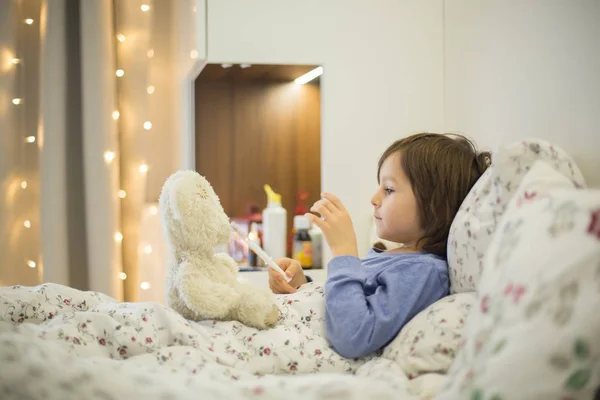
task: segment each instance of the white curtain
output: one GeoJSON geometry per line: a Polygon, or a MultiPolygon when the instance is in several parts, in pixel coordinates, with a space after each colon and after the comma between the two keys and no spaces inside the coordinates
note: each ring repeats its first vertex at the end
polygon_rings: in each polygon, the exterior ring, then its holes
{"type": "Polygon", "coordinates": [[[198,52],[195,46],[196,2],[204,9],[203,1],[171,0],[5,0],[0,3],[0,174],[2,189],[0,203],[0,285],[19,284],[33,285],[43,281],[63,284],[86,290],[94,290],[125,300],[161,300],[164,267],[160,229],[154,207],[164,180],[178,168],[193,168],[192,113],[192,80],[199,69],[198,52]]]}
{"type": "Polygon", "coordinates": [[[40,77],[39,59],[40,55],[40,36],[42,27],[41,14],[41,1],[32,0],[26,2],[0,1],[0,284],[8,285],[17,283],[30,284],[38,282],[41,278],[43,268],[42,263],[40,239],[40,210],[39,206],[40,188],[40,163],[39,150],[44,139],[39,131],[40,97],[39,81],[40,77]]]}

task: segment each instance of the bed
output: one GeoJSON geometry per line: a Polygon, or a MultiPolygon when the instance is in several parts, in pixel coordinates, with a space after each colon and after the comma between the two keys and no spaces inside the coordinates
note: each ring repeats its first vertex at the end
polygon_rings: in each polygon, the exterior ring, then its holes
{"type": "Polygon", "coordinates": [[[324,336],[324,287],[318,281],[306,285],[294,294],[276,296],[282,317],[274,329],[259,331],[236,322],[189,322],[169,308],[157,302],[121,303],[104,295],[49,283],[34,287],[0,287],[0,398],[5,399],[278,399],[482,399],[590,399],[600,395],[600,318],[596,312],[600,307],[600,191],[588,189],[574,161],[554,145],[538,140],[525,140],[505,146],[494,154],[494,163],[468,194],[452,224],[448,246],[451,294],[428,307],[411,320],[385,348],[363,359],[345,359],[332,350],[324,336]]]}

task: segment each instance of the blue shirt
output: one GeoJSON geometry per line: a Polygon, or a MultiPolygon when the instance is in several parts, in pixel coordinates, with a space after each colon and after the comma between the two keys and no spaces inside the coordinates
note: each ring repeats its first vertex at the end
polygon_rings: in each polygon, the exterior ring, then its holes
{"type": "Polygon", "coordinates": [[[325,286],[327,336],[334,349],[341,355],[348,358],[357,358],[365,356],[387,345],[414,316],[436,301],[449,294],[449,283],[448,268],[446,260],[431,254],[421,253],[387,253],[372,249],[363,260],[353,256],[341,256],[333,258],[328,265],[328,277],[325,286]]]}

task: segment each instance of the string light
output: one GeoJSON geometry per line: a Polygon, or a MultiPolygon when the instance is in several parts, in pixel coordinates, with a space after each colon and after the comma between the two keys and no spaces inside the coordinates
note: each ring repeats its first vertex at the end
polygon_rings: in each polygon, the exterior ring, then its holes
{"type": "Polygon", "coordinates": [[[149,210],[150,214],[153,215],[157,215],[158,211],[158,208],[155,206],[151,206],[149,210]]]}
{"type": "Polygon", "coordinates": [[[149,59],[153,58],[154,54],[154,50],[153,49],[149,49],[147,52],[147,56],[149,59]]]}
{"type": "Polygon", "coordinates": [[[191,59],[197,59],[198,53],[196,50],[192,50],[191,49],[190,54],[191,59]]]}
{"type": "Polygon", "coordinates": [[[119,77],[123,77],[125,72],[124,71],[123,69],[117,69],[116,72],[116,76],[119,77]]]}
{"type": "Polygon", "coordinates": [[[141,164],[139,168],[140,173],[147,173],[149,168],[147,164],[141,164]]]}
{"type": "Polygon", "coordinates": [[[114,152],[110,151],[106,151],[104,154],[104,158],[107,164],[109,164],[115,159],[116,155],[114,152]]]}
{"type": "Polygon", "coordinates": [[[149,121],[145,121],[147,122],[144,122],[143,126],[145,130],[150,130],[152,127],[152,123],[149,121]]]}
{"type": "Polygon", "coordinates": [[[118,120],[120,116],[120,115],[119,111],[116,110],[112,112],[112,117],[114,120],[118,120]]]}
{"type": "Polygon", "coordinates": [[[118,34],[117,36],[117,40],[122,43],[126,40],[126,37],[122,34],[118,34]]]}
{"type": "Polygon", "coordinates": [[[146,290],[150,289],[150,283],[148,282],[142,282],[140,286],[142,290],[146,290]]]}
{"type": "Polygon", "coordinates": [[[147,245],[145,246],[144,247],[144,253],[149,254],[151,254],[153,250],[151,245],[147,245]]]}
{"type": "Polygon", "coordinates": [[[141,5],[141,9],[143,12],[147,12],[150,8],[150,6],[146,4],[142,4],[144,5],[141,5]]]}
{"type": "Polygon", "coordinates": [[[121,272],[120,275],[120,279],[123,280],[127,279],[127,274],[123,272],[121,272]]]}
{"type": "Polygon", "coordinates": [[[126,198],[126,194],[127,195],[125,191],[124,190],[120,190],[118,195],[120,195],[118,196],[122,199],[126,198]]]}
{"type": "Polygon", "coordinates": [[[153,94],[155,90],[155,87],[151,85],[147,87],[147,93],[149,94],[153,94]]]}
{"type": "Polygon", "coordinates": [[[123,239],[123,234],[120,232],[116,232],[114,235],[114,240],[117,242],[121,242],[123,239]]]}
{"type": "MultiPolygon", "coordinates": [[[[13,55],[9,58],[10,64],[14,66],[21,65],[24,60],[16,55],[19,54],[18,48],[13,55]]],[[[24,134],[24,143],[35,143],[37,139],[35,135],[25,136],[24,134]]],[[[16,97],[11,100],[14,106],[18,106],[24,103],[24,99],[20,97],[16,97]]],[[[33,269],[38,266],[34,260],[28,259],[24,259],[27,266],[33,269]]],[[[25,229],[30,229],[32,226],[31,220],[27,219],[23,221],[23,225],[25,229]]],[[[28,188],[28,182],[25,180],[21,180],[20,185],[21,189],[24,190],[28,188]]],[[[27,77],[24,70],[18,70],[22,83],[27,77]]],[[[34,24],[34,19],[30,18],[23,19],[24,24],[29,25],[34,24]]],[[[42,264],[40,260],[39,267],[41,272],[42,264]]],[[[24,119],[26,118],[24,113],[20,116],[24,119]]],[[[24,154],[20,157],[24,159],[24,154]]]]}

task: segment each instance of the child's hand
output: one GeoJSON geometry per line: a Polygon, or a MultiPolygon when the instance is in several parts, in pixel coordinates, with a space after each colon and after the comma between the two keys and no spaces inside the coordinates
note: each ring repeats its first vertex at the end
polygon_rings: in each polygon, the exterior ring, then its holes
{"type": "Polygon", "coordinates": [[[324,218],[322,219],[312,214],[306,214],[309,219],[321,229],[331,249],[333,256],[347,255],[358,256],[357,243],[356,237],[350,216],[339,199],[335,195],[328,193],[323,193],[322,198],[313,205],[310,210],[318,213],[324,218]]]}
{"type": "Polygon", "coordinates": [[[285,272],[287,276],[291,278],[291,280],[288,284],[280,273],[269,267],[269,286],[273,293],[282,294],[294,293],[298,287],[308,282],[303,270],[299,262],[288,258],[281,258],[275,263],[285,272]]]}

